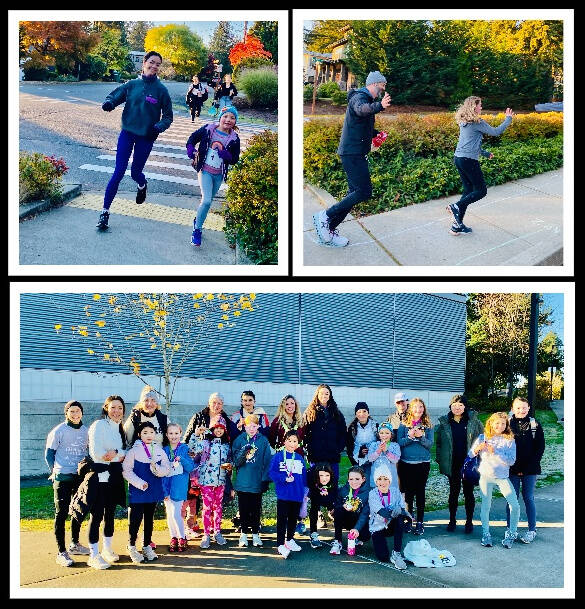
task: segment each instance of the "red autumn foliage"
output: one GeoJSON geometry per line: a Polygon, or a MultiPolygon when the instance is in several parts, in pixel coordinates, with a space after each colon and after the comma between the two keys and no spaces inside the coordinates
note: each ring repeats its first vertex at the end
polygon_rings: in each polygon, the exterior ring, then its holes
{"type": "Polygon", "coordinates": [[[235,68],[243,59],[251,57],[271,58],[272,54],[270,52],[266,51],[260,39],[250,34],[246,38],[246,42],[237,42],[231,49],[229,55],[229,61],[235,68]]]}

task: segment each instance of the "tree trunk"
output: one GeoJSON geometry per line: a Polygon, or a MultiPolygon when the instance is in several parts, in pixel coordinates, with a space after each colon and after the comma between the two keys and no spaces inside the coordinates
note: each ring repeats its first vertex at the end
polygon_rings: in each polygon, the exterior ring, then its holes
{"type": "Polygon", "coordinates": [[[554,372],[554,368],[555,367],[551,366],[550,377],[550,401],[553,401],[553,388],[554,372]]]}

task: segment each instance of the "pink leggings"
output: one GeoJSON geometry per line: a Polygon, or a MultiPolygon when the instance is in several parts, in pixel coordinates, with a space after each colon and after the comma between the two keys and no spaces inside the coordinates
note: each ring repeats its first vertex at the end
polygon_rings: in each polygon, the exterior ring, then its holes
{"type": "Polygon", "coordinates": [[[222,502],[224,490],[224,485],[216,486],[201,486],[202,496],[203,500],[202,515],[204,532],[207,536],[213,531],[218,534],[221,530],[222,510],[222,502]]]}

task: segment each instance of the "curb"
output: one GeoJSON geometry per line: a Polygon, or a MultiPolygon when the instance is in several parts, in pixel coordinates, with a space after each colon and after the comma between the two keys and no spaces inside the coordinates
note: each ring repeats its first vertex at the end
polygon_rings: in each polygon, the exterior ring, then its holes
{"type": "Polygon", "coordinates": [[[19,213],[19,220],[22,220],[26,218],[62,205],[66,202],[80,195],[82,190],[82,184],[64,184],[62,196],[57,200],[46,199],[40,201],[36,201],[20,206],[19,213]]]}

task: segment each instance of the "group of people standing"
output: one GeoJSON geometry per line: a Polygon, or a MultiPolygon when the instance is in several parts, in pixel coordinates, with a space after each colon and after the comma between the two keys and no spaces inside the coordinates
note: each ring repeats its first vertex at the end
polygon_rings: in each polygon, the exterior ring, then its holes
{"type": "MultiPolygon", "coordinates": [[[[144,204],[147,194],[147,180],[143,171],[157,137],[171,126],[173,119],[172,101],[167,89],[160,81],[157,75],[162,62],[162,55],[151,50],[144,57],[141,75],[117,88],[108,95],[102,106],[103,111],[110,112],[123,103],[122,128],[118,138],[116,153],[115,168],[106,188],[102,209],[96,226],[101,231],[109,229],[110,208],[129,163],[130,156],[134,155],[129,173],[137,185],[136,204],[144,204]]],[[[218,122],[208,123],[190,135],[186,146],[188,155],[197,174],[201,192],[201,200],[193,225],[191,245],[201,247],[203,222],[223,180],[227,182],[229,167],[239,162],[240,142],[237,125],[238,113],[232,102],[237,90],[231,82],[231,76],[226,74],[224,83],[217,87],[214,97],[216,101],[218,122]]],[[[192,122],[200,113],[201,107],[208,96],[207,88],[195,75],[185,98],[191,110],[192,122]]]]}
{"type": "Polygon", "coordinates": [[[87,428],[82,422],[83,406],[76,400],[65,404],[65,421],[50,431],[46,446],[46,458],[54,488],[57,563],[66,567],[74,563],[70,555],[89,554],[88,566],[103,570],[119,559],[112,547],[116,506],[126,507],[125,479],[128,483],[128,553],[133,563],[157,559],[152,536],[154,513],[158,502],[164,502],[169,532],[169,552],[184,552],[190,539],[201,537],[200,548],[208,549],[212,541],[220,546],[227,544],[222,532],[223,505],[237,496],[238,514],[234,522],[240,530],[239,547],[262,546],[261,531],[262,497],[273,481],[277,499],[277,552],[285,558],[301,549],[294,536],[306,532],[305,517],[309,516],[309,541],[312,548],[319,548],[318,519],[333,519],[335,534],[330,553],[338,556],[343,546],[342,530],[348,530],[348,548],[371,540],[377,558],[403,570],[407,566],[401,553],[404,534],[424,535],[425,491],[431,463],[431,448],[434,442],[440,471],[449,478],[449,532],[455,531],[458,500],[462,486],[465,500],[465,534],[473,533],[474,487],[462,475],[464,458],[481,454],[479,487],[481,498],[482,546],[492,547],[489,518],[493,487],[497,486],[508,502],[508,525],[501,545],[510,549],[518,536],[520,486],[528,516],[528,530],[519,540],[530,544],[536,536],[534,489],[544,449],[544,436],[541,425],[529,415],[530,405],[522,397],[514,400],[511,414],[499,412],[489,416],[484,429],[476,413],[469,409],[464,395],[452,396],[448,413],[433,427],[424,401],[417,397],[409,401],[404,393],[395,394],[394,411],[379,425],[371,416],[366,402],[357,402],[353,421],[347,426],[329,385],[321,384],[303,414],[294,395],[284,396],[271,423],[265,411],[256,405],[254,391],[243,391],[239,410],[228,416],[221,393],[211,393],[206,407],[192,416],[184,432],[179,424],[170,422],[160,410],[157,391],[147,385],[124,423],[125,402],[115,394],[105,399],[101,417],[87,428]],[[81,522],[89,514],[89,548],[79,542],[81,522]],[[346,481],[341,481],[339,466],[344,451],[351,462],[346,481]],[[65,545],[65,523],[68,513],[72,518],[70,545],[65,545]],[[143,527],[142,552],[136,549],[139,527],[143,527]],[[101,553],[98,548],[100,524],[104,521],[101,553]],[[389,552],[386,540],[393,536],[393,552],[389,552]],[[203,532],[196,524],[201,509],[203,532]]]}

